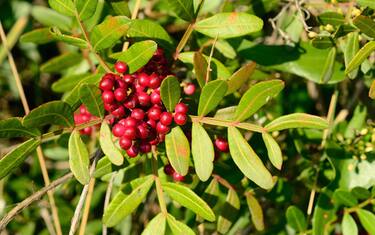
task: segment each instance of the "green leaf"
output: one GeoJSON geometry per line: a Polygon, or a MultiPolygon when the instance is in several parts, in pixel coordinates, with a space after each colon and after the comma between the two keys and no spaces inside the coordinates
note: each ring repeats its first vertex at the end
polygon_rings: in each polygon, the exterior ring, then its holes
{"type": "Polygon", "coordinates": [[[244,138],[238,129],[234,127],[228,127],[228,137],[229,147],[232,158],[237,166],[245,176],[251,180],[262,188],[267,189],[271,189],[274,184],[271,174],[263,164],[261,160],[254,151],[244,138]]]}
{"type": "Polygon", "coordinates": [[[375,2],[372,0],[357,0],[357,3],[363,7],[369,7],[373,9],[375,9],[375,2]]]}
{"type": "Polygon", "coordinates": [[[341,189],[338,189],[333,193],[333,197],[332,197],[335,204],[337,204],[349,207],[353,207],[357,205],[358,203],[357,199],[349,192],[341,189]]]}
{"type": "Polygon", "coordinates": [[[20,37],[20,42],[25,43],[46,44],[45,43],[53,42],[54,40],[53,36],[51,35],[50,30],[49,28],[39,28],[41,29],[36,29],[31,31],[24,34],[20,37]]]}
{"type": "Polygon", "coordinates": [[[93,49],[97,51],[104,49],[109,48],[116,44],[118,40],[124,36],[128,30],[131,21],[125,16],[114,16],[116,17],[109,16],[100,24],[95,26],[90,34],[90,38],[93,45],[93,49]]]}
{"type": "Polygon", "coordinates": [[[199,101],[198,111],[198,115],[200,116],[204,116],[208,114],[208,113],[216,108],[222,100],[226,93],[228,88],[227,82],[222,80],[215,80],[206,84],[202,89],[199,101]]]}
{"type": "Polygon", "coordinates": [[[162,101],[164,105],[167,109],[169,112],[173,112],[176,105],[179,102],[181,94],[180,84],[176,77],[172,76],[167,76],[162,82],[160,88],[160,93],[162,101]]]}
{"type": "Polygon", "coordinates": [[[69,16],[74,16],[75,14],[75,8],[72,0],[48,0],[49,5],[55,10],[60,13],[69,16]]]}
{"type": "Polygon", "coordinates": [[[189,163],[190,151],[190,147],[189,142],[181,128],[178,126],[176,126],[166,135],[165,140],[165,146],[168,159],[175,171],[184,176],[188,173],[189,163]]]}
{"type": "Polygon", "coordinates": [[[319,37],[315,37],[312,41],[312,45],[316,48],[321,49],[325,49],[329,48],[334,47],[334,43],[333,39],[329,36],[321,36],[323,37],[317,36],[319,37]]]}
{"type": "Polygon", "coordinates": [[[371,212],[367,210],[363,209],[358,209],[357,212],[359,219],[362,225],[369,234],[375,234],[375,215],[371,212]]]}
{"type": "Polygon", "coordinates": [[[102,118],[104,117],[104,108],[103,101],[101,97],[101,92],[99,88],[95,85],[85,83],[80,86],[79,94],[80,92],[80,98],[82,102],[87,108],[90,113],[95,116],[102,118]]]}
{"type": "Polygon", "coordinates": [[[84,143],[81,139],[80,136],[79,131],[75,130],[71,133],[69,140],[68,148],[69,150],[69,162],[70,168],[75,177],[80,183],[84,185],[89,183],[90,179],[89,168],[89,154],[87,149],[84,143]]]}
{"type": "Polygon", "coordinates": [[[359,15],[353,20],[353,24],[358,28],[362,31],[361,32],[372,38],[375,38],[375,22],[369,17],[361,15],[359,15]]]}
{"type": "Polygon", "coordinates": [[[342,224],[341,223],[343,235],[353,235],[358,234],[358,229],[355,221],[351,215],[349,213],[345,213],[343,217],[342,224]]]}
{"type": "Polygon", "coordinates": [[[26,127],[22,125],[22,119],[17,117],[11,117],[13,118],[3,119],[5,120],[0,120],[0,138],[4,138],[25,137],[36,137],[41,135],[39,134],[41,134],[39,130],[35,128],[26,128],[26,127]]]}
{"type": "Polygon", "coordinates": [[[213,178],[210,183],[205,190],[202,196],[202,199],[207,202],[208,205],[213,208],[216,204],[218,200],[220,191],[219,190],[219,186],[218,182],[216,178],[213,178]]]}
{"type": "Polygon", "coordinates": [[[228,89],[226,95],[233,93],[243,86],[249,79],[254,72],[256,67],[256,63],[252,62],[250,62],[242,67],[233,74],[228,80],[228,89]]]}
{"type": "Polygon", "coordinates": [[[263,211],[258,201],[251,193],[247,193],[246,196],[246,201],[250,211],[252,221],[255,227],[258,231],[260,231],[264,230],[264,218],[263,211]]]}
{"type": "Polygon", "coordinates": [[[81,20],[84,20],[88,19],[94,15],[97,6],[98,0],[75,0],[75,5],[79,16],[81,20]]]}
{"type": "Polygon", "coordinates": [[[64,92],[72,91],[81,81],[90,76],[92,76],[92,74],[88,73],[82,73],[78,74],[68,75],[61,78],[53,83],[51,89],[55,92],[63,93],[64,92]]]}
{"type": "Polygon", "coordinates": [[[233,223],[236,221],[237,217],[240,207],[240,201],[238,196],[235,190],[233,189],[229,189],[225,202],[221,209],[221,213],[219,217],[218,216],[217,229],[221,234],[226,234],[233,223]]]}
{"type": "Polygon", "coordinates": [[[336,55],[336,48],[334,47],[332,47],[329,52],[324,65],[320,80],[321,83],[326,83],[331,79],[334,72],[335,61],[336,55]]]}
{"type": "Polygon", "coordinates": [[[113,172],[115,170],[111,162],[108,157],[109,156],[105,156],[99,160],[95,169],[94,175],[92,175],[96,178],[99,178],[107,174],[109,174],[113,172]]]}
{"type": "Polygon", "coordinates": [[[197,22],[195,26],[195,30],[210,37],[214,38],[218,37],[223,39],[237,37],[260,31],[263,26],[263,21],[259,18],[253,15],[245,13],[235,12],[229,13],[218,13],[211,17],[202,20],[197,22]]]}
{"type": "Polygon", "coordinates": [[[100,132],[100,136],[99,140],[101,148],[103,152],[109,159],[113,164],[119,166],[123,164],[124,160],[124,158],[121,153],[119,149],[118,150],[112,140],[112,134],[106,120],[104,120],[101,125],[100,132]]]}
{"type": "Polygon", "coordinates": [[[73,112],[70,106],[66,103],[62,101],[52,101],[39,106],[34,109],[28,114],[23,118],[23,125],[26,127],[39,127],[51,124],[56,125],[65,126],[69,127],[74,126],[73,112]]]}
{"type": "Polygon", "coordinates": [[[360,66],[365,60],[375,49],[375,41],[369,41],[358,51],[350,62],[346,67],[345,72],[347,74],[351,72],[360,66]]]}
{"type": "Polygon", "coordinates": [[[198,52],[196,52],[194,53],[193,62],[196,78],[200,87],[204,87],[206,83],[206,79],[208,64],[202,53],[198,52]]]}
{"type": "Polygon", "coordinates": [[[180,234],[187,235],[195,235],[194,231],[188,226],[185,224],[181,222],[176,220],[172,215],[168,214],[167,215],[167,221],[168,225],[171,230],[173,235],[182,235],[180,234]]]}
{"type": "Polygon", "coordinates": [[[372,81],[369,91],[369,96],[371,99],[375,99],[375,80],[373,81],[372,81]]]}
{"type": "Polygon", "coordinates": [[[29,139],[29,140],[19,145],[10,152],[0,159],[0,179],[4,178],[6,176],[14,169],[20,166],[33,151],[39,146],[40,142],[40,140],[34,139],[29,139]]]}
{"type": "Polygon", "coordinates": [[[299,232],[302,232],[306,230],[307,229],[307,225],[305,217],[303,213],[298,207],[294,206],[289,206],[286,212],[286,216],[288,224],[289,225],[294,229],[299,232]]]}
{"type": "Polygon", "coordinates": [[[194,13],[194,9],[193,0],[168,0],[168,2],[172,11],[173,12],[174,12],[176,16],[184,20],[188,21],[192,21],[195,17],[194,13]]]}
{"type": "Polygon", "coordinates": [[[230,42],[229,44],[226,40],[217,40],[215,44],[215,48],[222,54],[226,57],[230,59],[235,59],[236,55],[237,55],[235,49],[231,46],[230,42]]]}
{"type": "Polygon", "coordinates": [[[82,55],[80,53],[72,52],[68,52],[53,58],[41,65],[40,69],[42,72],[49,73],[60,73],[65,69],[71,67],[80,63],[83,59],[82,55]]]}
{"type": "Polygon", "coordinates": [[[191,149],[194,162],[195,170],[198,176],[201,181],[207,181],[211,175],[213,170],[213,165],[214,157],[215,153],[213,144],[209,136],[205,130],[200,123],[195,123],[195,121],[192,125],[192,144],[191,149]]]}
{"type": "Polygon", "coordinates": [[[56,27],[60,28],[62,30],[69,32],[71,29],[72,24],[72,20],[71,18],[61,14],[49,8],[41,6],[33,6],[31,12],[32,17],[35,19],[39,22],[45,26],[56,27]]]}
{"type": "Polygon", "coordinates": [[[237,107],[235,117],[235,121],[240,122],[247,119],[252,115],[259,109],[268,102],[270,98],[277,96],[280,91],[284,88],[284,82],[280,80],[272,80],[260,82],[252,86],[242,97],[237,107]]]}
{"type": "Polygon", "coordinates": [[[263,140],[265,143],[267,149],[268,155],[268,157],[272,164],[274,166],[278,169],[281,170],[283,158],[282,160],[282,153],[279,145],[273,137],[269,134],[265,132],[261,134],[263,135],[262,136],[263,140]]]}
{"type": "Polygon", "coordinates": [[[349,122],[345,130],[344,135],[345,138],[353,139],[356,135],[356,133],[360,132],[360,131],[363,127],[365,125],[367,114],[367,110],[366,106],[361,105],[357,105],[354,111],[352,118],[349,122]]]}
{"type": "MultiPolygon", "coordinates": [[[[345,65],[347,68],[350,62],[354,57],[357,52],[358,52],[359,48],[359,37],[358,32],[353,32],[348,34],[346,41],[344,53],[345,65]]],[[[358,69],[354,69],[352,72],[348,73],[348,77],[352,79],[356,78],[356,77],[358,73],[358,69]]]]}
{"type": "Polygon", "coordinates": [[[209,207],[205,201],[204,201],[189,188],[185,186],[174,183],[162,183],[162,187],[165,192],[174,200],[183,206],[191,210],[197,214],[198,215],[209,221],[215,221],[215,215],[211,208],[209,207]]]}
{"type": "Polygon", "coordinates": [[[344,24],[345,22],[345,18],[342,14],[335,12],[325,12],[321,14],[318,17],[319,22],[323,25],[325,25],[329,24],[334,26],[338,26],[344,24]]]}
{"type": "Polygon", "coordinates": [[[86,41],[80,38],[60,33],[62,32],[56,27],[54,27],[50,29],[50,33],[54,39],[64,42],[71,45],[76,46],[83,49],[87,48],[88,46],[86,41]]]}
{"type": "Polygon", "coordinates": [[[140,68],[144,66],[152,57],[157,48],[157,44],[153,41],[149,40],[145,41],[144,41],[133,44],[129,49],[123,52],[119,55],[118,61],[122,61],[127,63],[129,69],[129,73],[131,74],[135,72],[140,68]]]}
{"type": "Polygon", "coordinates": [[[305,128],[324,129],[328,128],[328,122],[327,120],[320,117],[308,114],[302,113],[295,113],[293,114],[285,115],[275,119],[265,126],[268,132],[284,130],[284,129],[299,128],[305,128]]]}
{"type": "Polygon", "coordinates": [[[352,188],[351,190],[351,194],[356,198],[361,200],[365,200],[371,197],[371,193],[366,189],[362,187],[357,187],[359,186],[352,188]]]}
{"type": "Polygon", "coordinates": [[[161,235],[165,234],[166,224],[166,217],[164,214],[160,213],[154,217],[146,226],[145,230],[142,233],[142,235],[148,235],[161,234],[161,235]]]}
{"type": "Polygon", "coordinates": [[[146,196],[148,192],[153,184],[154,180],[153,176],[147,176],[133,181],[127,186],[131,187],[131,193],[127,194],[123,190],[118,192],[113,199],[104,212],[103,218],[103,222],[107,227],[112,227],[118,224],[124,218],[132,213],[141,203],[146,196]]]}
{"type": "Polygon", "coordinates": [[[131,14],[128,3],[127,1],[111,0],[107,1],[105,1],[109,3],[116,14],[117,15],[127,16],[129,19],[131,16],[131,14]]]}

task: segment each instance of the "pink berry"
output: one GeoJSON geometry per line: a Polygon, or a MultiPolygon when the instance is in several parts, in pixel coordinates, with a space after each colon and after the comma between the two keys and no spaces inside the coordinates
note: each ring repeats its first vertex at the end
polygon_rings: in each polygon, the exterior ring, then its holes
{"type": "Polygon", "coordinates": [[[127,71],[127,65],[123,62],[120,61],[116,62],[114,66],[116,71],[119,73],[123,74],[124,73],[127,71]]]}
{"type": "Polygon", "coordinates": [[[171,125],[171,124],[173,120],[173,115],[171,113],[167,112],[163,112],[160,116],[160,122],[164,125],[168,126],[171,125]]]}
{"type": "Polygon", "coordinates": [[[91,115],[91,114],[88,110],[85,105],[81,105],[79,109],[80,113],[82,114],[91,115]]]}
{"type": "Polygon", "coordinates": [[[174,172],[172,175],[173,179],[176,181],[184,181],[185,179],[185,177],[181,175],[177,172],[174,172]]]}
{"type": "Polygon", "coordinates": [[[175,123],[178,125],[182,125],[186,124],[187,120],[187,115],[184,113],[175,113],[174,118],[175,123]]]}
{"type": "Polygon", "coordinates": [[[139,85],[144,86],[142,87],[147,87],[149,86],[150,78],[146,73],[140,73],[138,76],[138,81],[139,85]]]}
{"type": "Polygon", "coordinates": [[[184,88],[184,93],[187,95],[193,95],[195,92],[196,88],[194,84],[192,83],[188,83],[184,88]]]}
{"type": "Polygon", "coordinates": [[[80,133],[83,135],[91,135],[92,131],[92,127],[87,127],[85,128],[80,130],[80,133]]]}
{"type": "Polygon", "coordinates": [[[158,107],[152,106],[154,107],[151,107],[148,111],[148,118],[156,121],[160,119],[160,116],[162,112],[162,110],[158,107]]]}
{"type": "Polygon", "coordinates": [[[154,74],[153,73],[150,77],[149,83],[149,87],[154,89],[159,87],[161,83],[161,80],[158,75],[154,74]]]}
{"type": "Polygon", "coordinates": [[[137,94],[138,100],[140,105],[143,106],[149,106],[150,104],[150,96],[145,92],[140,92],[138,93],[137,94]]]}
{"type": "Polygon", "coordinates": [[[127,74],[123,76],[124,81],[129,84],[133,83],[135,79],[134,78],[132,75],[127,74]]]}
{"type": "Polygon", "coordinates": [[[216,139],[215,140],[215,146],[219,151],[224,152],[228,152],[229,150],[229,146],[227,140],[223,138],[219,137],[216,139]]]}
{"type": "Polygon", "coordinates": [[[186,114],[188,110],[188,108],[186,104],[182,103],[178,103],[175,107],[175,112],[178,113],[184,113],[186,114]]]}
{"type": "Polygon", "coordinates": [[[126,117],[128,118],[122,119],[118,122],[126,127],[136,127],[137,123],[137,120],[131,117],[126,117]]]}

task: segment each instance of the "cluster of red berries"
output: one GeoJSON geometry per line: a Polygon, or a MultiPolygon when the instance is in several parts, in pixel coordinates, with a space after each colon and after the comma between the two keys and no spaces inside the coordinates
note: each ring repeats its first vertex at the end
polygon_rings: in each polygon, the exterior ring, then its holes
{"type": "Polygon", "coordinates": [[[127,65],[122,62],[117,62],[114,67],[118,74],[107,73],[102,78],[98,87],[102,90],[102,99],[104,103],[104,108],[113,115],[114,119],[113,121],[112,132],[114,136],[119,138],[119,146],[126,151],[129,157],[136,157],[139,152],[144,153],[150,152],[152,145],[156,145],[164,141],[165,136],[169,131],[174,119],[176,125],[184,125],[187,120],[187,114],[188,108],[186,104],[180,103],[176,105],[174,114],[167,112],[161,100],[160,91],[160,86],[163,79],[170,73],[166,65],[166,61],[162,50],[158,49],[148,64],[134,74],[125,74],[127,70],[127,65]]]}
{"type": "MultiPolygon", "coordinates": [[[[89,122],[91,120],[97,118],[97,117],[92,115],[87,109],[84,105],[81,105],[79,109],[79,113],[75,113],[74,116],[74,121],[76,125],[77,125],[89,122]]],[[[80,130],[80,133],[83,135],[91,135],[92,132],[95,127],[89,126],[91,127],[85,127],[85,128],[80,130]]]]}
{"type": "Polygon", "coordinates": [[[166,175],[172,176],[175,181],[184,181],[185,179],[185,177],[181,175],[173,169],[173,167],[169,164],[168,164],[164,166],[164,171],[166,175]]]}

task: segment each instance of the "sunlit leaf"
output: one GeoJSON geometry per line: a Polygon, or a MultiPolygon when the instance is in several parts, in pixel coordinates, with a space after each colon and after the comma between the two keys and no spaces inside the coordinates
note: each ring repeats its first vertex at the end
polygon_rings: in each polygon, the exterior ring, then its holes
{"type": "Polygon", "coordinates": [[[246,196],[246,201],[250,211],[252,221],[255,227],[258,231],[260,231],[264,230],[264,217],[262,208],[260,204],[256,198],[250,193],[247,193],[246,196]]]}
{"type": "Polygon", "coordinates": [[[175,170],[175,171],[184,176],[188,173],[189,162],[190,152],[190,147],[189,142],[187,138],[182,130],[179,126],[176,126],[166,135],[165,140],[166,153],[170,163],[175,170]]]}
{"type": "Polygon", "coordinates": [[[299,128],[305,128],[324,129],[328,127],[328,123],[327,120],[320,117],[308,114],[300,113],[296,113],[292,114],[286,115],[275,119],[265,126],[268,132],[284,130],[284,129],[299,128]]]}
{"type": "Polygon", "coordinates": [[[52,90],[55,92],[64,93],[62,92],[72,91],[73,88],[79,83],[83,80],[90,76],[92,76],[92,74],[88,73],[79,73],[81,74],[68,75],[61,78],[53,83],[52,84],[52,90]]]}
{"type": "Polygon", "coordinates": [[[347,74],[351,72],[360,66],[365,60],[375,49],[375,41],[369,41],[357,52],[353,58],[346,67],[345,72],[347,74]]]}
{"type": "Polygon", "coordinates": [[[283,158],[282,160],[282,153],[279,145],[273,137],[269,134],[265,132],[261,134],[263,135],[262,136],[263,140],[265,143],[267,149],[268,157],[271,162],[277,169],[281,170],[283,158]]]}
{"type": "Polygon", "coordinates": [[[72,0],[48,0],[49,5],[55,10],[60,13],[69,16],[74,16],[75,14],[75,7],[72,0]]]}
{"type": "Polygon", "coordinates": [[[182,234],[187,235],[195,235],[194,231],[188,226],[185,224],[181,222],[176,220],[172,215],[168,214],[167,217],[167,221],[169,228],[170,228],[173,235],[178,235],[182,234]]]}
{"type": "Polygon", "coordinates": [[[28,43],[43,44],[51,42],[55,40],[50,32],[50,29],[48,28],[39,28],[41,29],[36,29],[31,31],[24,34],[20,37],[20,42],[24,43],[28,43]]]}
{"type": "Polygon", "coordinates": [[[358,209],[357,212],[359,219],[362,225],[369,234],[375,234],[375,214],[370,211],[363,209],[358,209]]]}
{"type": "Polygon", "coordinates": [[[86,41],[80,38],[69,35],[64,34],[56,27],[54,27],[50,29],[50,33],[55,40],[61,41],[71,45],[76,46],[83,49],[87,48],[88,46],[86,41]]]}
{"type": "Polygon", "coordinates": [[[75,0],[75,5],[79,16],[81,20],[85,20],[93,16],[96,10],[98,0],[75,0]]]}
{"type": "Polygon", "coordinates": [[[336,48],[334,47],[332,47],[329,52],[324,65],[320,80],[321,83],[326,83],[331,79],[334,72],[335,61],[336,55],[336,48]]]}
{"type": "Polygon", "coordinates": [[[100,136],[99,140],[101,148],[104,153],[110,160],[113,164],[118,165],[118,166],[123,164],[124,160],[124,158],[121,153],[119,149],[117,149],[112,139],[112,134],[110,129],[106,121],[103,121],[101,125],[100,132],[100,136]]]}
{"type": "Polygon", "coordinates": [[[226,95],[230,94],[236,91],[244,85],[249,79],[255,70],[256,66],[257,65],[253,62],[250,62],[242,67],[233,74],[228,80],[228,89],[226,95]]]}
{"type": "Polygon", "coordinates": [[[179,101],[181,95],[181,91],[180,84],[176,77],[172,76],[167,76],[162,82],[160,88],[160,93],[162,101],[164,105],[167,109],[169,112],[173,112],[176,105],[179,101]]]}
{"type": "Polygon", "coordinates": [[[166,224],[166,216],[162,213],[160,213],[154,217],[146,226],[145,230],[143,231],[141,235],[148,235],[161,234],[165,234],[166,224]]]}
{"type": "MultiPolygon", "coordinates": [[[[196,52],[194,53],[193,62],[196,78],[197,80],[199,85],[201,88],[205,86],[206,82],[206,80],[208,64],[202,53],[198,52],[196,52]]],[[[208,78],[207,80],[209,81],[210,79],[208,78]]]]}
{"type": "Polygon", "coordinates": [[[240,207],[240,201],[238,196],[235,190],[233,189],[229,189],[225,202],[222,208],[221,209],[221,213],[219,217],[218,216],[217,229],[221,234],[226,234],[231,226],[236,220],[240,207]]]}
{"type": "Polygon", "coordinates": [[[83,60],[83,58],[81,54],[76,52],[68,52],[53,58],[49,60],[40,66],[40,70],[43,72],[48,73],[60,73],[65,69],[76,65],[83,60]]]}
{"type": "Polygon", "coordinates": [[[359,15],[353,20],[353,24],[358,28],[362,31],[361,32],[372,38],[375,38],[375,22],[369,17],[363,15],[359,15]]]}
{"type": "Polygon", "coordinates": [[[70,31],[71,29],[72,24],[72,20],[71,18],[61,14],[49,8],[41,6],[33,6],[31,10],[31,14],[35,20],[36,19],[39,22],[45,26],[56,27],[60,28],[62,30],[66,31],[70,31]]]}
{"type": "Polygon", "coordinates": [[[199,116],[203,116],[207,115],[210,111],[214,110],[217,106],[222,100],[225,95],[228,88],[228,86],[226,82],[222,80],[216,80],[208,83],[204,86],[201,92],[200,99],[199,98],[198,114],[199,116]]]}
{"type": "MultiPolygon", "coordinates": [[[[345,65],[347,67],[352,59],[353,59],[356,53],[358,52],[359,48],[359,36],[357,32],[353,32],[353,33],[348,34],[346,41],[344,53],[345,65]]],[[[354,69],[352,72],[348,73],[349,78],[353,79],[357,76],[358,72],[358,69],[354,69]]]]}
{"type": "Polygon", "coordinates": [[[372,81],[369,91],[369,96],[371,99],[375,99],[375,80],[373,81],[372,81]]]}
{"type": "Polygon", "coordinates": [[[286,216],[288,224],[289,225],[294,229],[299,232],[302,232],[306,230],[307,226],[306,219],[303,213],[298,207],[294,206],[289,206],[286,212],[286,216]]]}
{"type": "Polygon", "coordinates": [[[80,183],[84,185],[89,183],[90,178],[89,169],[89,154],[87,149],[84,143],[80,137],[79,131],[75,130],[71,133],[69,140],[69,162],[70,168],[75,177],[80,183]]]}
{"type": "Polygon", "coordinates": [[[353,235],[358,234],[358,229],[355,221],[351,215],[349,213],[345,213],[343,217],[342,224],[341,223],[343,235],[353,235]]]}
{"type": "Polygon", "coordinates": [[[338,189],[334,191],[334,193],[332,198],[335,204],[344,205],[344,206],[353,207],[358,204],[358,202],[356,198],[349,192],[344,190],[338,189]]]}
{"type": "Polygon", "coordinates": [[[322,25],[326,25],[329,24],[334,26],[338,26],[345,23],[345,18],[342,14],[335,12],[325,12],[321,14],[319,14],[318,19],[322,25]]]}

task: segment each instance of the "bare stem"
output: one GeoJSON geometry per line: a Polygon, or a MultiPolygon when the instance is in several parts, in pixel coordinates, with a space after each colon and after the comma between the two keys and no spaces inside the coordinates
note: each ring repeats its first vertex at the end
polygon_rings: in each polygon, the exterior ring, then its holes
{"type": "MultiPolygon", "coordinates": [[[[136,0],[136,2],[134,8],[132,12],[131,18],[132,20],[136,19],[141,5],[141,0],[136,0]]],[[[125,42],[124,42],[123,46],[122,51],[126,51],[127,50],[129,46],[129,42],[127,41],[125,42]]]]}
{"type": "Polygon", "coordinates": [[[95,178],[91,178],[89,184],[88,194],[86,200],[83,214],[82,219],[82,220],[79,231],[79,235],[84,235],[87,223],[90,210],[90,207],[93,194],[95,183],[95,178]]]}
{"type": "Polygon", "coordinates": [[[163,213],[166,217],[167,213],[167,210],[163,192],[161,182],[158,176],[158,164],[156,148],[153,145],[152,150],[153,155],[152,162],[153,173],[154,175],[156,188],[158,199],[162,214],[163,213]]]}
{"type": "Polygon", "coordinates": [[[180,41],[177,47],[175,53],[174,58],[176,61],[179,55],[179,54],[185,46],[192,33],[193,32],[195,23],[194,22],[190,24],[189,25],[183,36],[180,41]]]}
{"type": "Polygon", "coordinates": [[[311,27],[307,25],[306,20],[305,22],[305,17],[302,11],[300,3],[300,0],[294,0],[295,4],[296,7],[300,18],[301,23],[302,23],[304,28],[306,32],[310,32],[311,27]]]}
{"type": "MultiPolygon", "coordinates": [[[[104,206],[103,211],[105,211],[109,204],[112,192],[113,184],[114,179],[115,175],[113,172],[112,175],[108,184],[108,186],[106,192],[104,203],[104,206]]],[[[103,235],[107,235],[107,228],[103,223],[102,234],[103,235]]]]}

